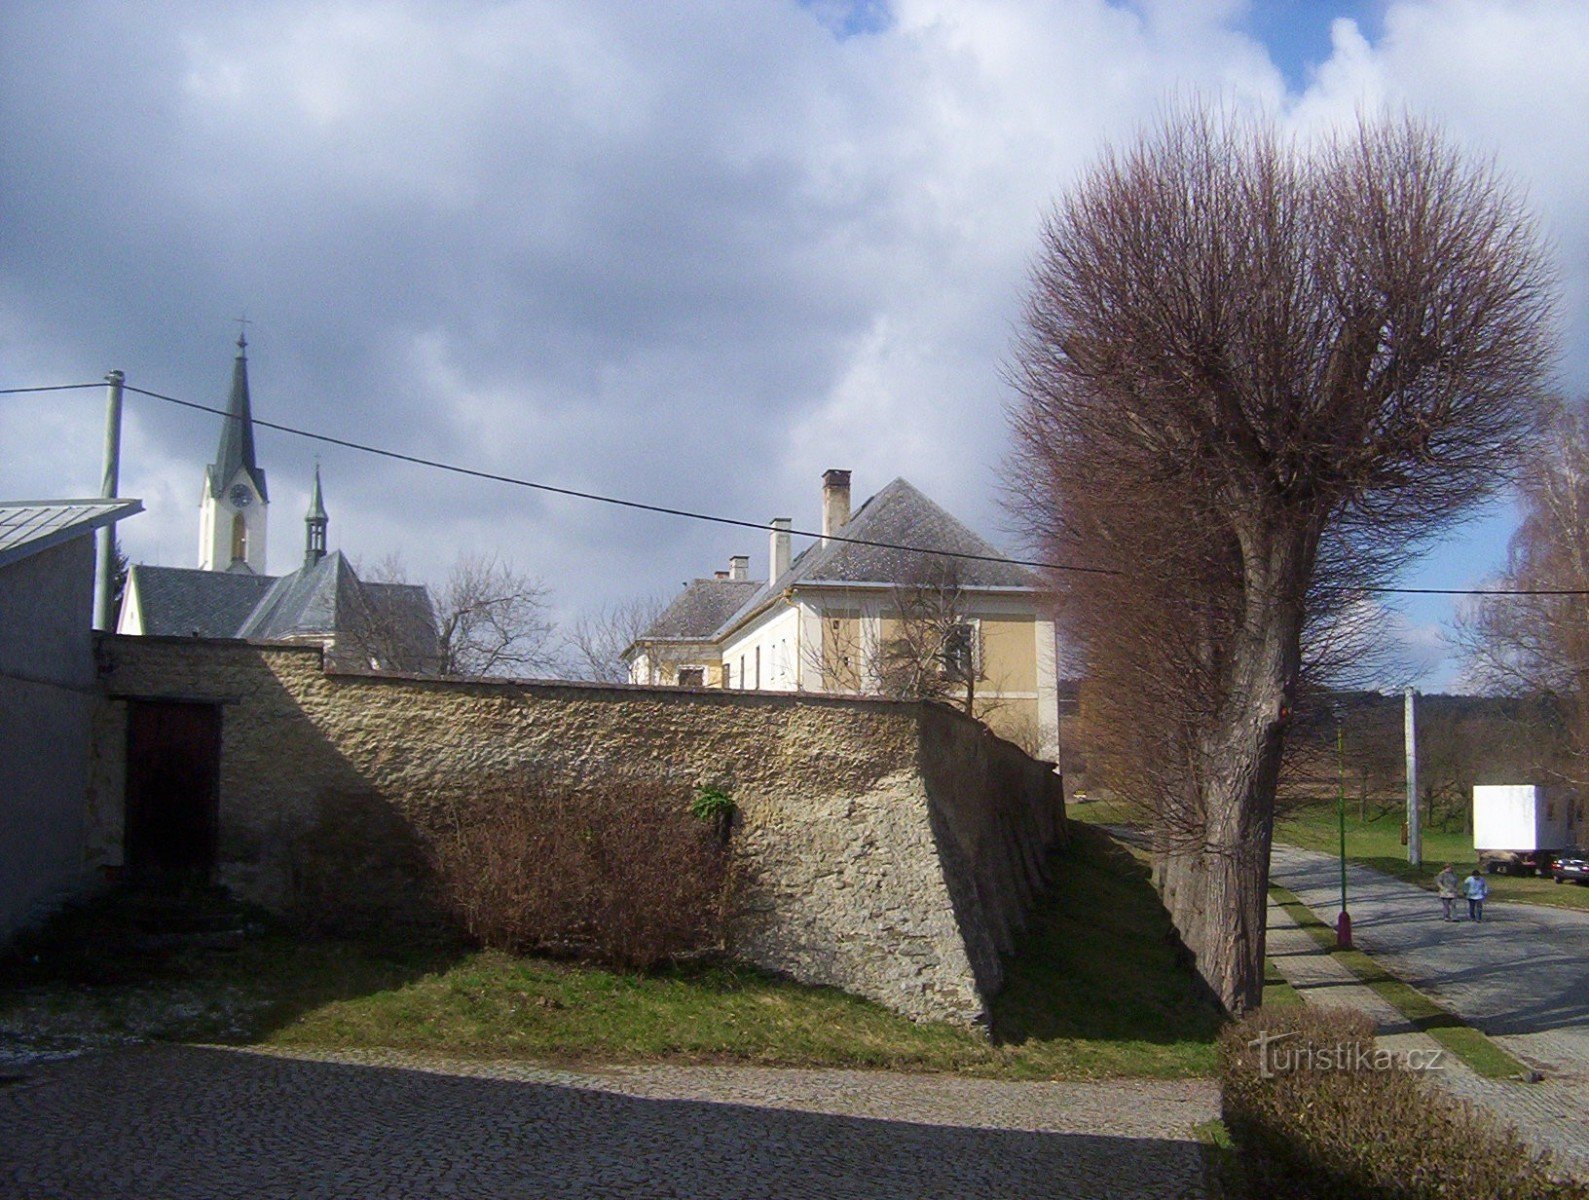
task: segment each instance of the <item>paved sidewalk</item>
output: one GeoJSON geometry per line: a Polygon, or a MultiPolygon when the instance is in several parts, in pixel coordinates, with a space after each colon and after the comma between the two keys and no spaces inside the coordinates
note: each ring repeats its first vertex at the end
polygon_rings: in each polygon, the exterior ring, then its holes
{"type": "Polygon", "coordinates": [[[313,1057],[191,1046],[153,1046],[37,1066],[21,1081],[0,1087],[0,1196],[84,1200],[378,1197],[813,1197],[1194,1197],[1203,1195],[1203,1155],[1193,1130],[1218,1115],[1217,1086],[1210,1080],[1027,1084],[867,1072],[671,1067],[554,1070],[518,1064],[457,1063],[388,1053],[313,1057]]]}
{"type": "MultiPolygon", "coordinates": [[[[1589,912],[1522,904],[1487,903],[1482,924],[1442,922],[1437,898],[1418,886],[1354,864],[1348,870],[1348,907],[1353,919],[1354,942],[1401,978],[1424,991],[1496,1039],[1519,1058],[1549,1075],[1575,1077],[1581,1089],[1589,1093],[1589,912]]],[[[1332,927],[1339,908],[1339,863],[1333,856],[1276,845],[1271,874],[1332,927]]]]}
{"type": "MultiPolygon", "coordinates": [[[[1571,1055],[1579,1044],[1573,1029],[1561,1040],[1549,1026],[1531,1035],[1545,1041],[1529,1041],[1526,1032],[1496,1038],[1516,1055],[1524,1044],[1556,1054],[1556,1069],[1540,1083],[1483,1079],[1446,1051],[1431,1077],[1457,1096],[1488,1108],[1535,1145],[1550,1150],[1567,1170],[1589,1174],[1589,1099],[1582,1070],[1571,1055]]],[[[1311,1003],[1352,1007],[1368,1013],[1379,1023],[1381,1042],[1394,1051],[1418,1050],[1422,1061],[1441,1047],[1431,1036],[1420,1032],[1390,1004],[1329,955],[1277,905],[1269,905],[1268,954],[1285,977],[1311,1003]]],[[[1355,867],[1348,876],[1348,898],[1354,921],[1354,942],[1393,971],[1478,1026],[1484,1025],[1458,1003],[1467,995],[1461,987],[1437,988],[1407,970],[1408,960],[1381,948],[1423,938],[1419,927],[1431,919],[1438,928],[1434,943],[1440,945],[1439,932],[1458,929],[1440,921],[1438,902],[1421,888],[1355,867]],[[1401,921],[1413,925],[1415,934],[1395,932],[1401,921]],[[1370,937],[1360,936],[1359,921],[1368,924],[1370,937]]],[[[1339,862],[1314,854],[1333,875],[1333,892],[1320,881],[1321,865],[1299,860],[1305,852],[1276,846],[1273,881],[1303,896],[1318,917],[1332,923],[1339,906],[1339,862]]],[[[1484,946],[1468,942],[1464,960],[1485,956],[1484,946]]],[[[1518,1028],[1515,1012],[1501,1023],[1518,1028]]],[[[1482,925],[1469,927],[1473,934],[1491,932],[1482,925]]]]}

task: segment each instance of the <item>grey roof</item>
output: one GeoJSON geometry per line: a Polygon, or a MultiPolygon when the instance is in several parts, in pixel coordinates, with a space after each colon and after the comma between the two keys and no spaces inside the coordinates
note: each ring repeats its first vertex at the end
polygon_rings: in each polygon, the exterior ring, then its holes
{"type": "Polygon", "coordinates": [[[752,596],[765,587],[763,580],[730,580],[713,578],[693,580],[640,636],[640,640],[709,640],[715,631],[752,596]]]}
{"type": "Polygon", "coordinates": [[[92,531],[112,522],[142,511],[141,501],[120,499],[80,499],[48,501],[0,501],[0,566],[15,562],[92,531]]]}
{"type": "Polygon", "coordinates": [[[136,590],[146,634],[272,640],[315,637],[347,639],[342,648],[358,659],[378,657],[386,668],[418,671],[435,670],[439,657],[435,619],[427,589],[419,585],[363,583],[339,550],[303,569],[282,577],[176,568],[134,566],[128,588],[136,590]]]}
{"type": "Polygon", "coordinates": [[[439,669],[441,665],[436,616],[428,589],[421,585],[364,582],[363,586],[379,628],[387,632],[385,646],[392,670],[426,671],[439,669]]]}
{"type": "Polygon", "coordinates": [[[341,630],[367,627],[370,623],[369,607],[358,578],[340,550],[327,555],[311,566],[275,579],[267,593],[236,632],[235,636],[263,640],[277,640],[300,634],[331,634],[341,630]]]}
{"type": "Polygon", "coordinates": [[[128,591],[137,595],[146,635],[233,638],[274,582],[271,576],[136,564],[129,569],[128,591]]]}
{"type": "MultiPolygon", "coordinates": [[[[950,558],[875,545],[834,540],[813,542],[792,562],[788,571],[753,594],[713,632],[724,632],[764,606],[770,599],[796,584],[828,583],[907,584],[952,566],[956,586],[967,588],[1036,588],[1039,582],[1033,572],[1012,562],[989,562],[974,558],[950,558]]],[[[1003,553],[903,479],[896,478],[862,505],[838,534],[844,538],[1003,559],[1003,553]]]]}
{"type": "Polygon", "coordinates": [[[238,342],[239,353],[235,359],[229,400],[216,459],[207,471],[208,483],[212,495],[218,497],[239,471],[246,469],[262,500],[268,501],[265,474],[256,463],[250,400],[247,375],[246,340],[240,336],[238,342]]]}

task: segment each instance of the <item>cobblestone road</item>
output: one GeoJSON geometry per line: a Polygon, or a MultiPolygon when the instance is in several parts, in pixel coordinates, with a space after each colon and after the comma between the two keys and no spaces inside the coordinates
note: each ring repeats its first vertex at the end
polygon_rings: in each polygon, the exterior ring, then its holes
{"type": "Polygon", "coordinates": [[[968,1197],[1169,1197],[1201,1195],[1202,1156],[1192,1130],[1217,1115],[1218,1098],[1212,1081],[1025,1084],[862,1072],[659,1067],[564,1071],[509,1064],[462,1064],[385,1054],[315,1058],[206,1047],[157,1046],[36,1065],[0,1090],[0,1196],[84,1200],[371,1197],[968,1197]]]}

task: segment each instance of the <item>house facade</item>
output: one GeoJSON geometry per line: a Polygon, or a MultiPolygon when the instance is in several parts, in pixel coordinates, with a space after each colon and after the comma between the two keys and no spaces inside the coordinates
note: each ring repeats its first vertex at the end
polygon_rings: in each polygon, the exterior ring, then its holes
{"type": "Polygon", "coordinates": [[[139,501],[106,499],[0,503],[0,690],[0,896],[0,944],[63,899],[86,887],[85,839],[93,715],[99,697],[92,627],[95,561],[93,531],[142,510],[139,501]]]}
{"type": "Polygon", "coordinates": [[[627,651],[631,682],[740,689],[936,698],[967,710],[997,732],[1041,757],[1053,759],[1058,751],[1058,703],[1054,626],[1044,613],[1037,579],[903,479],[896,479],[852,512],[849,471],[831,470],[823,475],[821,536],[795,556],[791,518],[775,518],[769,525],[766,577],[750,580],[747,555],[731,558],[729,571],[692,582],[627,651]]]}

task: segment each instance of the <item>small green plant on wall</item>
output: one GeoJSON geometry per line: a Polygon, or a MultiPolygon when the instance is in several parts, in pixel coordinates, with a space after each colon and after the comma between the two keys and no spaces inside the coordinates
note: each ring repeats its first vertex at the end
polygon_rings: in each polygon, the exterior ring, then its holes
{"type": "Polygon", "coordinates": [[[699,785],[690,804],[691,814],[698,819],[711,822],[722,841],[727,841],[735,808],[733,799],[721,788],[710,785],[699,785]]]}

